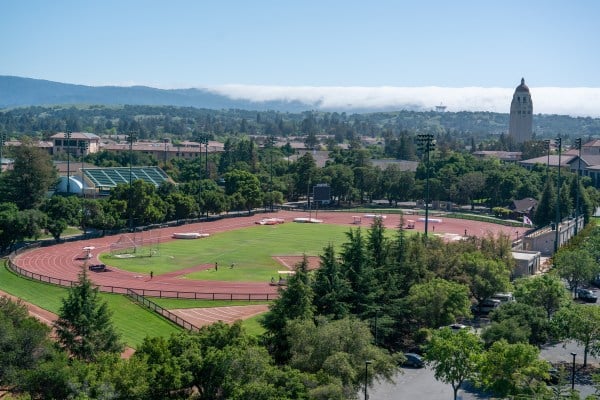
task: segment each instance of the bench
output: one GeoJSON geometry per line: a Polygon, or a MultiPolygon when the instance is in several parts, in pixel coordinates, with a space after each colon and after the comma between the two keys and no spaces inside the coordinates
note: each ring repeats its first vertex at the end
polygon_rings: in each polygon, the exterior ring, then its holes
{"type": "Polygon", "coordinates": [[[89,265],[88,268],[90,271],[97,272],[103,272],[107,271],[106,265],[104,264],[91,264],[93,265],[89,265]]]}

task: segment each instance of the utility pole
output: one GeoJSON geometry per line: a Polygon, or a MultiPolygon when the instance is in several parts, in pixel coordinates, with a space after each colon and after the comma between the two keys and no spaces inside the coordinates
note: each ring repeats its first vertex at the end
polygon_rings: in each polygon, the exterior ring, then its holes
{"type": "Polygon", "coordinates": [[[558,251],[559,245],[559,224],[561,219],[560,216],[560,198],[561,176],[561,157],[562,143],[562,139],[560,136],[555,139],[556,146],[558,151],[558,167],[557,190],[556,206],[555,229],[555,235],[554,252],[558,251]]]}
{"type": "Polygon", "coordinates": [[[430,152],[435,148],[435,142],[433,138],[433,134],[418,134],[417,137],[417,141],[420,149],[425,159],[424,161],[426,170],[426,181],[425,204],[425,227],[424,236],[427,237],[428,233],[429,214],[430,188],[429,182],[430,174],[430,152]]]}

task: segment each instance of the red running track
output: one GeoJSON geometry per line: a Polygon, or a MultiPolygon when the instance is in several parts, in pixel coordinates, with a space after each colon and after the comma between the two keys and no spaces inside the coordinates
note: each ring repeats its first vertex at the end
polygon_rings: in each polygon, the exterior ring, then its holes
{"type": "MultiPolygon", "coordinates": [[[[277,288],[261,282],[241,282],[205,281],[182,279],[183,271],[179,274],[154,275],[153,280],[148,276],[121,270],[109,266],[110,271],[99,273],[89,273],[90,279],[97,285],[102,286],[127,288],[139,291],[169,291],[203,293],[236,294],[277,294],[277,288]]],[[[55,279],[76,281],[83,263],[78,257],[82,255],[82,247],[93,246],[93,258],[87,261],[89,265],[99,263],[97,254],[110,251],[110,245],[116,242],[121,235],[116,235],[85,241],[69,242],[27,251],[15,257],[13,261],[19,267],[31,273],[48,276],[55,279]]],[[[263,218],[275,217],[282,218],[288,223],[299,217],[309,217],[309,213],[301,212],[280,211],[276,213],[239,217],[159,229],[158,234],[161,243],[172,240],[172,234],[178,232],[198,232],[210,234],[253,226],[255,222],[263,218]]],[[[514,239],[523,235],[527,228],[523,227],[509,227],[483,222],[430,216],[430,218],[442,218],[442,223],[429,221],[429,233],[450,240],[461,237],[465,234],[479,236],[503,232],[514,239]]],[[[362,214],[343,212],[313,212],[310,216],[321,220],[325,223],[346,225],[350,227],[361,227],[367,230],[372,220],[362,214]],[[360,216],[362,225],[355,224],[354,216],[360,216]]],[[[394,229],[399,226],[400,215],[390,213],[384,220],[385,228],[394,229]]],[[[424,232],[424,222],[418,221],[418,217],[405,216],[404,219],[415,219],[415,230],[424,232]]]]}

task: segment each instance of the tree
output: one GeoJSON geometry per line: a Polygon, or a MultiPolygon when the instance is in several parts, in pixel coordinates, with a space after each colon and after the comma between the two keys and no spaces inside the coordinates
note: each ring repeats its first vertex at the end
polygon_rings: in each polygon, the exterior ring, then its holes
{"type": "Polygon", "coordinates": [[[474,377],[477,371],[478,362],[482,352],[482,344],[479,338],[465,329],[455,333],[446,327],[442,329],[434,331],[425,351],[425,359],[433,368],[436,379],[452,386],[455,400],[456,400],[458,391],[465,380],[474,377]]]}
{"type": "Polygon", "coordinates": [[[225,193],[229,196],[238,196],[244,208],[249,211],[253,208],[259,206],[261,203],[262,197],[260,187],[260,183],[257,177],[253,174],[249,172],[241,170],[232,170],[224,175],[225,183],[225,193]]]}
{"type": "Polygon", "coordinates": [[[0,387],[10,387],[20,383],[27,371],[37,367],[47,357],[52,354],[52,345],[49,339],[50,328],[29,316],[25,305],[19,301],[15,302],[4,296],[0,298],[0,350],[0,387]]]}
{"type": "Polygon", "coordinates": [[[56,241],[58,241],[63,231],[70,225],[78,225],[78,218],[81,214],[81,206],[80,201],[77,197],[73,196],[66,197],[64,196],[55,195],[46,200],[41,208],[48,216],[46,227],[56,241]]]}
{"type": "Polygon", "coordinates": [[[101,301],[98,295],[98,288],[93,288],[92,284],[87,275],[86,269],[82,267],[77,284],[69,289],[68,297],[62,300],[62,304],[58,314],[59,318],[55,321],[54,326],[60,344],[74,356],[83,360],[95,360],[101,352],[120,353],[123,347],[110,319],[111,314],[106,301],[101,301]]]}
{"type": "Polygon", "coordinates": [[[548,377],[549,366],[547,361],[539,359],[539,350],[534,346],[522,343],[510,344],[503,340],[494,343],[483,355],[479,369],[478,378],[479,384],[499,397],[535,396],[546,389],[543,379],[548,377]]]}
{"type": "Polygon", "coordinates": [[[314,311],[313,301],[314,295],[310,282],[310,277],[308,273],[308,260],[305,255],[302,262],[296,264],[295,273],[288,280],[287,288],[280,290],[280,296],[271,304],[269,312],[263,317],[262,324],[267,330],[266,337],[271,353],[277,362],[285,362],[289,357],[289,347],[288,336],[285,330],[286,324],[293,319],[309,319],[313,317],[314,311]]]}
{"type": "Polygon", "coordinates": [[[474,207],[473,201],[480,197],[485,187],[485,176],[482,172],[476,171],[478,172],[470,172],[459,177],[456,184],[457,198],[462,204],[471,204],[472,210],[474,207]]]}
{"type": "Polygon", "coordinates": [[[323,374],[341,382],[347,398],[354,398],[360,385],[364,383],[365,360],[371,360],[371,366],[368,377],[369,385],[377,376],[390,380],[397,367],[400,355],[390,355],[373,344],[372,336],[366,323],[352,318],[345,318],[333,321],[329,321],[321,317],[316,323],[312,320],[302,319],[291,321],[286,328],[290,343],[290,366],[299,370],[316,374],[323,374]]]}
{"type": "Polygon", "coordinates": [[[460,262],[463,266],[464,271],[468,276],[470,292],[480,302],[498,292],[502,292],[509,286],[511,271],[503,261],[492,259],[480,252],[465,252],[460,257],[460,262]]]}
{"type": "Polygon", "coordinates": [[[131,186],[128,184],[120,184],[111,191],[109,201],[119,200],[126,202],[127,206],[124,210],[127,214],[122,214],[121,218],[126,219],[131,218],[134,225],[145,225],[164,221],[167,211],[167,206],[164,200],[158,194],[154,185],[148,182],[141,180],[134,180],[131,186]]]}
{"type": "Polygon", "coordinates": [[[552,182],[552,180],[548,180],[544,188],[541,198],[535,211],[533,220],[537,226],[543,226],[555,221],[556,217],[556,213],[555,209],[556,205],[556,191],[555,187],[552,182]]]}
{"type": "MultiPolygon", "coordinates": [[[[172,346],[173,336],[168,340],[162,337],[146,337],[141,345],[135,354],[135,359],[143,360],[146,367],[146,373],[142,375],[150,382],[149,391],[150,397],[155,398],[168,398],[169,393],[175,392],[191,386],[192,382],[192,373],[186,369],[187,363],[174,353],[172,346]]],[[[191,348],[197,350],[196,345],[191,348]]]]}
{"type": "Polygon", "coordinates": [[[198,207],[195,200],[191,195],[187,195],[177,191],[176,192],[170,193],[166,199],[169,206],[168,211],[166,218],[168,220],[179,220],[188,218],[191,215],[198,212],[198,207]]]}
{"type": "Polygon", "coordinates": [[[315,271],[313,285],[315,309],[317,315],[322,315],[329,316],[334,319],[339,319],[348,315],[349,311],[349,306],[346,301],[348,300],[350,292],[350,287],[342,272],[340,264],[336,257],[333,245],[329,244],[320,256],[320,268],[315,271]]]}
{"type": "Polygon", "coordinates": [[[337,200],[337,205],[339,206],[342,200],[346,200],[348,197],[353,187],[354,177],[352,170],[349,166],[341,164],[327,165],[323,170],[323,174],[330,178],[331,193],[332,197],[337,200]]]}
{"type": "Polygon", "coordinates": [[[296,160],[296,161],[291,167],[291,171],[294,175],[294,180],[293,189],[294,197],[303,196],[309,192],[310,184],[314,184],[317,182],[318,170],[316,163],[311,153],[307,152],[296,160]]]}
{"type": "Polygon", "coordinates": [[[342,245],[341,263],[343,268],[346,272],[346,278],[350,285],[351,290],[350,297],[348,301],[350,305],[352,314],[363,316],[372,312],[377,294],[374,271],[372,266],[369,261],[367,252],[365,248],[365,243],[360,228],[354,230],[350,229],[346,234],[348,241],[342,245]]]}
{"type": "Polygon", "coordinates": [[[46,215],[41,211],[34,209],[19,211],[17,207],[14,203],[0,203],[0,252],[6,251],[14,244],[27,238],[37,239],[40,236],[42,228],[46,226],[46,215]]]}
{"type": "Polygon", "coordinates": [[[548,321],[552,317],[553,313],[557,311],[564,303],[569,301],[568,294],[561,280],[554,274],[549,273],[536,276],[519,279],[515,282],[515,299],[519,302],[523,302],[535,307],[540,307],[545,310],[548,321]]]}
{"type": "Polygon", "coordinates": [[[23,233],[16,229],[17,226],[18,228],[19,212],[18,208],[15,203],[5,202],[0,204],[0,251],[3,252],[19,240],[23,239],[23,233]]]}
{"type": "Polygon", "coordinates": [[[435,328],[455,322],[457,318],[469,316],[471,314],[468,288],[465,285],[435,277],[432,281],[414,285],[410,290],[408,295],[405,300],[405,305],[408,310],[411,310],[413,318],[417,320],[420,325],[435,328]]]}
{"type": "Polygon", "coordinates": [[[537,306],[526,300],[524,301],[511,301],[495,309],[490,315],[491,324],[484,331],[482,335],[487,345],[504,338],[509,343],[516,343],[521,342],[539,346],[547,342],[550,336],[550,321],[546,316],[546,312],[541,306],[537,306]]]}
{"type": "Polygon", "coordinates": [[[553,260],[553,268],[559,276],[567,281],[571,290],[574,291],[581,285],[589,281],[600,272],[600,268],[588,251],[581,249],[570,249],[564,248],[555,253],[553,260]]]}
{"type": "Polygon", "coordinates": [[[555,314],[552,322],[554,326],[556,335],[561,339],[571,339],[575,341],[584,348],[584,361],[583,366],[587,366],[587,358],[588,354],[596,355],[600,354],[600,308],[587,306],[583,304],[576,304],[572,303],[569,307],[564,307],[555,314]]]}
{"type": "Polygon", "coordinates": [[[20,210],[37,208],[43,200],[51,187],[57,183],[58,175],[47,152],[41,148],[35,147],[33,143],[25,137],[23,137],[22,144],[14,149],[14,160],[13,169],[5,172],[0,175],[0,197],[5,201],[14,202],[20,210]]]}

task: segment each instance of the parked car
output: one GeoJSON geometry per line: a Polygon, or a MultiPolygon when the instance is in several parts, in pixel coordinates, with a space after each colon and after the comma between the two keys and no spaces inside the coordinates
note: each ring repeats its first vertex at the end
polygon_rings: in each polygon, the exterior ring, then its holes
{"type": "Polygon", "coordinates": [[[500,300],[496,299],[489,298],[482,301],[478,304],[476,304],[472,305],[471,310],[474,314],[487,314],[496,309],[502,303],[500,300]]]}
{"type": "Polygon", "coordinates": [[[425,365],[424,359],[419,355],[415,353],[404,353],[405,360],[402,366],[406,366],[416,368],[423,368],[425,365]]]}
{"type": "Polygon", "coordinates": [[[507,292],[505,293],[497,293],[492,296],[492,299],[496,299],[501,301],[503,303],[514,301],[515,301],[513,294],[511,292],[507,292]]]}
{"type": "Polygon", "coordinates": [[[597,302],[598,297],[597,296],[594,292],[594,291],[587,289],[583,289],[581,288],[577,290],[577,298],[580,300],[587,302],[593,303],[597,302]]]}
{"type": "MultiPolygon", "coordinates": [[[[466,325],[459,323],[453,323],[453,324],[446,326],[453,332],[457,332],[464,329],[469,329],[470,327],[466,325]]],[[[443,329],[445,327],[440,327],[440,329],[443,329]]]]}

